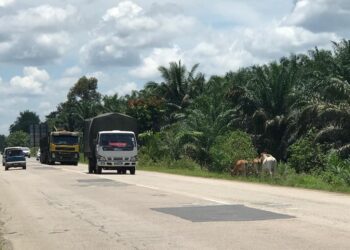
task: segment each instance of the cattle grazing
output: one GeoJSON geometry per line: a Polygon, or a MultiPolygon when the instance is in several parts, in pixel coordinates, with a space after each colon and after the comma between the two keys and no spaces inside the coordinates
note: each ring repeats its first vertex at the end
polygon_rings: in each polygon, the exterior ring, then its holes
{"type": "Polygon", "coordinates": [[[259,158],[254,158],[256,159],[252,159],[254,160],[248,164],[248,175],[251,174],[253,174],[258,175],[260,171],[261,165],[261,159],[259,158]]]}
{"type": "Polygon", "coordinates": [[[261,161],[262,165],[261,166],[262,170],[262,174],[264,172],[268,172],[270,175],[271,176],[273,175],[277,168],[277,161],[272,155],[264,153],[262,153],[261,156],[261,161]]]}
{"type": "Polygon", "coordinates": [[[241,175],[246,175],[247,171],[248,161],[246,160],[238,160],[235,164],[231,170],[231,176],[240,174],[241,175]]]}

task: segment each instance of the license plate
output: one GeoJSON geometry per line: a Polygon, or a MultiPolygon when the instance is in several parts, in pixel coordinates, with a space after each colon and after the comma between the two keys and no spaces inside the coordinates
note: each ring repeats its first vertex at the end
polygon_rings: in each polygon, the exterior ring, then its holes
{"type": "Polygon", "coordinates": [[[116,161],[115,160],[114,165],[123,165],[122,162],[123,161],[116,161]]]}

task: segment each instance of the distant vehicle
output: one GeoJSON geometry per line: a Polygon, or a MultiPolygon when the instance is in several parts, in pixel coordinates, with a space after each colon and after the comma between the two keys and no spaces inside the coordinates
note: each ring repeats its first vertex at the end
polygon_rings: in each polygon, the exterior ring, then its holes
{"type": "Polygon", "coordinates": [[[40,163],[52,165],[57,162],[68,164],[77,165],[79,160],[79,132],[59,131],[51,132],[45,137],[40,140],[40,163]]]}
{"type": "Polygon", "coordinates": [[[30,149],[27,147],[22,147],[22,150],[26,157],[30,158],[31,154],[30,156],[30,149]]]}
{"type": "Polygon", "coordinates": [[[120,173],[126,174],[127,169],[130,173],[135,175],[137,159],[137,142],[135,134],[137,133],[137,123],[136,119],[126,115],[115,113],[108,113],[86,120],[85,119],[84,132],[84,154],[89,160],[89,173],[101,174],[103,169],[108,170],[116,170],[120,173]]]}
{"type": "Polygon", "coordinates": [[[6,172],[9,168],[16,167],[21,167],[24,169],[26,169],[26,160],[25,155],[21,147],[8,147],[10,148],[5,148],[3,155],[2,163],[5,168],[6,172]]]}
{"type": "Polygon", "coordinates": [[[40,160],[40,147],[37,151],[36,155],[36,159],[37,161],[40,160]]]}

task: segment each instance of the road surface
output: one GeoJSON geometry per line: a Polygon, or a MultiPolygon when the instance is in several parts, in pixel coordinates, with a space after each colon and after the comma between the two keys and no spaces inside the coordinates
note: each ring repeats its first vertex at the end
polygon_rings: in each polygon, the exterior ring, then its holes
{"type": "Polygon", "coordinates": [[[10,242],[14,249],[185,249],[350,249],[350,195],[229,181],[179,176],[152,172],[137,171],[135,176],[114,174],[88,175],[86,166],[45,166],[30,158],[27,164],[27,170],[15,170],[5,171],[2,166],[0,173],[0,218],[3,237],[10,242]]]}

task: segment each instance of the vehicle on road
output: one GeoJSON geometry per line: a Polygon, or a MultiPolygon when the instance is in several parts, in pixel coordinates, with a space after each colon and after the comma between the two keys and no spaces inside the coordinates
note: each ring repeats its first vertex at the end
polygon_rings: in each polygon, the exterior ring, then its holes
{"type": "Polygon", "coordinates": [[[30,150],[28,147],[22,147],[22,150],[25,156],[29,158],[30,158],[31,155],[30,150]]]}
{"type": "Polygon", "coordinates": [[[136,137],[137,131],[137,120],[127,115],[116,113],[108,113],[86,120],[85,119],[84,132],[84,151],[85,157],[87,157],[89,161],[89,168],[88,166],[89,173],[101,174],[103,170],[115,170],[119,173],[125,174],[127,170],[131,174],[135,174],[137,161],[137,151],[138,149],[136,137]]]}
{"type": "Polygon", "coordinates": [[[9,168],[17,167],[20,167],[24,169],[26,169],[26,160],[25,155],[21,147],[8,147],[10,148],[5,148],[3,155],[2,163],[5,168],[6,172],[9,168]]]}
{"type": "Polygon", "coordinates": [[[43,137],[40,141],[40,163],[52,165],[56,162],[58,162],[66,164],[77,165],[79,160],[79,132],[59,131],[49,132],[47,136],[43,137]]]}
{"type": "Polygon", "coordinates": [[[36,156],[36,160],[39,161],[40,159],[40,153],[41,155],[40,151],[40,147],[37,151],[36,156]]]}

